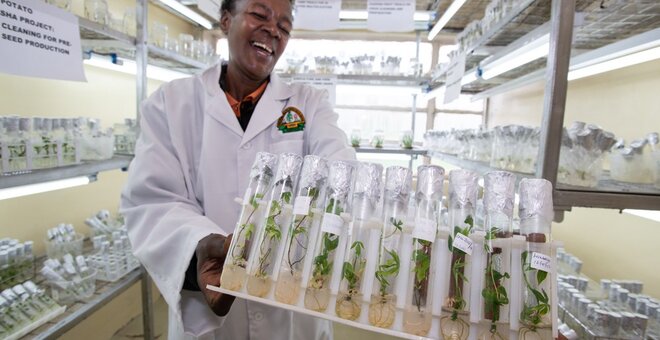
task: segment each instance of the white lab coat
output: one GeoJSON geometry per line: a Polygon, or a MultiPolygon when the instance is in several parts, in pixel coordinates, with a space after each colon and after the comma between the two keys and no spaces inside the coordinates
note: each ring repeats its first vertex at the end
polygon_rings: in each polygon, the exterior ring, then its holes
{"type": "Polygon", "coordinates": [[[355,159],[355,153],[348,145],[346,136],[337,126],[337,116],[327,99],[327,93],[299,84],[286,85],[273,73],[244,133],[219,85],[221,66],[217,65],[194,77],[174,81],[162,86],[144,102],[141,120],[141,134],[136,146],[136,156],[130,166],[127,184],[122,193],[121,210],[125,217],[133,250],[153,279],[170,308],[169,339],[196,338],[211,339],[332,339],[331,324],[326,321],[239,299],[234,302],[228,315],[224,319],[212,313],[199,292],[182,291],[185,272],[199,240],[212,233],[227,235],[233,232],[240,210],[233,198],[242,196],[248,183],[249,170],[257,152],[266,151],[273,153],[290,152],[319,155],[331,159],[355,159]],[[304,131],[281,133],[276,126],[283,109],[291,106],[300,109],[307,120],[304,131]]]}

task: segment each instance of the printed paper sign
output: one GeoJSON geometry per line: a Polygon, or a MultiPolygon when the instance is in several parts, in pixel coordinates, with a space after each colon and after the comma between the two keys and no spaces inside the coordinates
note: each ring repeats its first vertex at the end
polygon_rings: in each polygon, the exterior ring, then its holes
{"type": "Polygon", "coordinates": [[[198,0],[197,5],[198,9],[202,12],[215,19],[216,21],[220,19],[220,13],[221,5],[220,0],[198,0]]]}
{"type": "Polygon", "coordinates": [[[292,83],[298,83],[307,84],[319,89],[328,91],[329,99],[330,103],[334,106],[335,105],[337,77],[330,75],[329,76],[323,75],[295,75],[292,79],[292,83]]]}
{"type": "Polygon", "coordinates": [[[295,15],[294,26],[296,29],[317,30],[335,30],[339,28],[340,20],[341,0],[297,0],[295,3],[295,15]]]}
{"type": "Polygon", "coordinates": [[[369,30],[379,32],[409,32],[414,30],[414,24],[415,0],[368,0],[367,8],[368,12],[367,26],[369,30]]]}
{"type": "Polygon", "coordinates": [[[468,255],[472,255],[473,249],[473,241],[468,237],[462,234],[458,233],[454,236],[452,247],[460,250],[468,255]]]}
{"type": "Polygon", "coordinates": [[[435,241],[436,233],[436,225],[435,221],[429,219],[421,218],[416,220],[412,235],[414,239],[415,238],[420,239],[431,242],[435,241]]]}
{"type": "Polygon", "coordinates": [[[550,257],[546,255],[541,253],[534,252],[532,253],[531,264],[531,268],[538,270],[540,270],[546,272],[551,272],[552,267],[551,263],[551,259],[550,257]]]}
{"type": "Polygon", "coordinates": [[[0,5],[0,72],[22,76],[47,78],[65,80],[86,81],[83,68],[79,29],[77,19],[73,14],[38,0],[17,0],[9,1],[1,0],[0,5]]]}
{"type": "Polygon", "coordinates": [[[298,196],[295,201],[293,210],[293,214],[296,215],[308,215],[311,201],[311,197],[309,196],[298,196]]]}
{"type": "Polygon", "coordinates": [[[461,52],[456,58],[453,58],[447,70],[446,79],[446,89],[444,99],[444,104],[448,104],[458,98],[460,94],[462,86],[461,82],[465,72],[465,68],[466,58],[465,52],[461,52]]]}
{"type": "Polygon", "coordinates": [[[341,235],[344,223],[343,219],[339,216],[331,213],[324,213],[321,227],[321,231],[329,233],[336,235],[341,235]]]}

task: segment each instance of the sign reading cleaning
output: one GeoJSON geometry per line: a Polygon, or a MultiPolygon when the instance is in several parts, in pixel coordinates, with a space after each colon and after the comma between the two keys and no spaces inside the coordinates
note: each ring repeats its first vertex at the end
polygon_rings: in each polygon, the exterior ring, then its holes
{"type": "Polygon", "coordinates": [[[367,26],[369,30],[380,32],[408,32],[414,30],[414,15],[416,3],[415,0],[368,0],[368,13],[367,26]]]}
{"type": "Polygon", "coordinates": [[[294,27],[297,29],[320,30],[334,30],[339,28],[340,20],[341,0],[297,0],[295,3],[295,14],[294,27]]]}
{"type": "Polygon", "coordinates": [[[85,81],[82,60],[78,22],[76,17],[70,13],[38,0],[0,0],[0,72],[23,76],[37,77],[66,80],[85,81]]]}

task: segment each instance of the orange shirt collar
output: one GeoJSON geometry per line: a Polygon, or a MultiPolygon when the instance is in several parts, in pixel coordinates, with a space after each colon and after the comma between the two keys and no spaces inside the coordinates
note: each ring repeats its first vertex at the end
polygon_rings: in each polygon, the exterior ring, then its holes
{"type": "Polygon", "coordinates": [[[243,98],[240,102],[236,99],[227,91],[225,91],[226,96],[229,103],[236,116],[236,117],[240,117],[240,109],[241,103],[250,101],[250,102],[254,103],[258,100],[265,90],[268,84],[268,81],[264,81],[258,88],[247,96],[243,98]]]}

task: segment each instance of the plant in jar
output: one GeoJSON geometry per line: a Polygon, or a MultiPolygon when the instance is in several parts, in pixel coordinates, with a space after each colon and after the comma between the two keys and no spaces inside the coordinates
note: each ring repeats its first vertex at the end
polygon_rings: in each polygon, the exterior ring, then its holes
{"type": "Polygon", "coordinates": [[[349,262],[344,262],[342,268],[342,278],[346,283],[346,289],[342,291],[338,294],[335,312],[339,317],[350,320],[354,320],[359,317],[361,309],[361,302],[360,283],[366,264],[366,260],[363,255],[364,245],[361,241],[355,241],[350,247],[349,251],[353,260],[349,262]]]}
{"type": "Polygon", "coordinates": [[[412,149],[413,147],[414,140],[413,139],[412,133],[411,131],[407,131],[403,133],[401,139],[401,147],[405,149],[412,149]]]}
{"type": "MultiPolygon", "coordinates": [[[[386,254],[379,253],[379,258],[385,256],[387,260],[381,261],[374,275],[379,285],[377,293],[372,295],[371,303],[369,309],[369,323],[378,327],[387,328],[391,326],[394,321],[396,311],[395,306],[396,297],[390,292],[393,281],[398,275],[400,267],[400,259],[396,249],[388,249],[385,247],[381,247],[380,251],[386,254]]],[[[391,232],[387,235],[383,235],[381,242],[383,244],[388,240],[401,234],[403,227],[403,221],[390,217],[389,222],[391,232]]]]}

